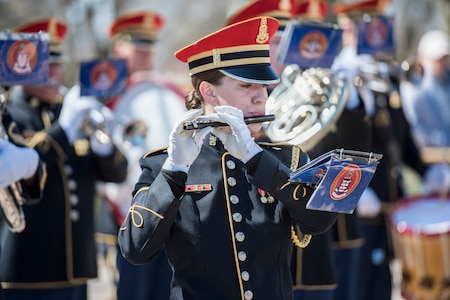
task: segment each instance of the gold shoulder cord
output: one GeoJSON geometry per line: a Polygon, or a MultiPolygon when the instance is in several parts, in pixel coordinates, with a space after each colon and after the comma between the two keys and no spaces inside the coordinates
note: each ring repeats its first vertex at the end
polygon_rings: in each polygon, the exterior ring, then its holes
{"type": "MultiPolygon", "coordinates": [[[[296,232],[295,228],[291,224],[291,238],[294,244],[295,245],[300,248],[304,248],[308,246],[312,238],[312,235],[308,234],[303,234],[301,233],[302,238],[300,239],[296,232]]],[[[300,159],[301,150],[298,146],[293,146],[292,149],[292,156],[291,165],[290,169],[293,171],[297,169],[298,163],[300,159]]]]}
{"type": "Polygon", "coordinates": [[[297,247],[302,248],[306,248],[309,244],[312,238],[312,235],[308,234],[302,234],[301,232],[302,239],[299,238],[295,230],[294,226],[291,226],[291,238],[293,242],[297,247]]]}

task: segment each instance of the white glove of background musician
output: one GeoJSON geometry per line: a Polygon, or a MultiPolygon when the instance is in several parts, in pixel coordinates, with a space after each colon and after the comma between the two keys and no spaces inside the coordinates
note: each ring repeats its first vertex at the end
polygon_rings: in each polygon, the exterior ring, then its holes
{"type": "Polygon", "coordinates": [[[58,121],[60,125],[65,132],[68,139],[71,144],[75,141],[76,138],[81,126],[85,120],[89,111],[95,109],[99,109],[103,105],[93,97],[84,96],[80,98],[80,88],[77,84],[76,86],[72,87],[66,95],[64,101],[58,121]]]}
{"type": "Polygon", "coordinates": [[[36,172],[39,162],[39,155],[33,148],[19,147],[7,140],[0,138],[0,188],[4,188],[15,182],[32,177],[36,172]]]}
{"type": "Polygon", "coordinates": [[[210,131],[210,126],[199,130],[185,130],[183,126],[185,122],[201,119],[202,111],[201,109],[192,109],[183,115],[170,134],[169,139],[168,156],[162,168],[171,171],[182,171],[187,173],[191,164],[192,164],[200,152],[206,134],[210,131]]]}
{"type": "Polygon", "coordinates": [[[226,123],[231,127],[231,132],[228,132],[227,127],[221,128],[217,126],[210,131],[217,136],[221,140],[225,147],[230,153],[232,155],[240,160],[244,163],[246,163],[258,153],[262,151],[262,149],[259,145],[255,143],[253,138],[245,122],[242,110],[229,106],[217,106],[214,108],[218,114],[208,115],[211,119],[215,115],[218,118],[215,121],[226,123]]]}
{"type": "Polygon", "coordinates": [[[93,152],[100,156],[105,156],[109,155],[114,152],[114,147],[112,141],[110,137],[112,134],[112,129],[114,124],[113,115],[109,108],[104,105],[96,110],[90,110],[88,113],[88,118],[94,128],[90,129],[93,131],[90,135],[90,142],[91,148],[93,152]]]}
{"type": "Polygon", "coordinates": [[[364,191],[359,200],[357,206],[357,213],[360,217],[371,218],[375,217],[380,213],[381,209],[381,202],[380,200],[374,191],[369,187],[367,187],[364,191]]]}

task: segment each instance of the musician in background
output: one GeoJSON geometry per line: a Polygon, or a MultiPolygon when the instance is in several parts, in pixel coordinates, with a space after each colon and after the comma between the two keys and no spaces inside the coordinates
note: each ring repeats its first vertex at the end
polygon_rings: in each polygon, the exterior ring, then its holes
{"type": "Polygon", "coordinates": [[[161,15],[152,11],[128,12],[118,17],[110,26],[111,52],[111,57],[126,59],[128,75],[127,85],[123,93],[108,102],[108,106],[112,109],[117,126],[114,131],[113,138],[120,145],[129,162],[127,179],[122,183],[118,184],[108,183],[101,187],[102,193],[106,201],[99,222],[97,241],[107,243],[114,248],[111,253],[117,254],[117,263],[112,267],[117,267],[118,274],[117,293],[118,300],[134,299],[139,300],[163,300],[168,299],[172,271],[168,263],[164,250],[145,265],[135,266],[126,261],[117,249],[117,232],[127,213],[130,205],[130,197],[141,172],[139,165],[139,159],[148,151],[167,146],[171,128],[175,125],[176,120],[186,111],[183,92],[175,85],[154,71],[155,43],[164,21],[161,15]]]}
{"type": "MultiPolygon", "coordinates": [[[[313,237],[308,247],[303,249],[297,248],[297,254],[292,265],[296,266],[297,285],[294,294],[295,299],[317,299],[356,300],[354,284],[357,265],[357,253],[362,244],[362,238],[356,213],[350,214],[337,213],[337,220],[330,230],[324,234],[313,237]],[[321,271],[317,272],[309,272],[313,268],[321,271]]],[[[342,106],[342,113],[334,118],[332,128],[326,132],[322,138],[316,138],[308,151],[309,156],[313,159],[331,150],[342,148],[368,152],[371,139],[371,125],[368,108],[353,87],[353,82],[342,68],[341,62],[337,59],[328,71],[335,81],[343,80],[348,93],[347,97],[342,99],[345,103],[337,103],[342,106]]],[[[321,7],[317,7],[317,1],[305,1],[297,7],[296,18],[300,20],[324,22],[328,13],[328,5],[323,2],[321,7]]],[[[353,63],[350,61],[345,61],[343,65],[353,63]]],[[[347,37],[343,31],[343,40],[347,37]]]]}
{"type": "Polygon", "coordinates": [[[428,154],[425,150],[427,147],[441,149],[445,149],[450,147],[450,123],[446,115],[450,112],[450,38],[448,33],[441,30],[432,30],[425,33],[419,41],[417,52],[417,62],[422,68],[422,77],[420,82],[417,86],[416,93],[412,94],[413,97],[405,100],[406,102],[412,101],[408,104],[413,106],[414,120],[412,124],[413,136],[418,147],[423,150],[422,154],[425,161],[431,165],[424,175],[423,190],[424,193],[432,193],[447,194],[450,188],[450,160],[443,154],[428,154]]]}
{"type": "Polygon", "coordinates": [[[5,231],[1,241],[2,253],[0,260],[0,272],[6,300],[15,299],[68,299],[87,300],[87,280],[97,277],[96,248],[94,240],[94,207],[95,185],[97,180],[119,182],[125,179],[127,164],[126,159],[108,139],[99,140],[96,135],[86,135],[82,129],[90,110],[100,110],[102,104],[92,97],[79,97],[79,90],[73,88],[64,97],[62,65],[62,43],[67,30],[66,24],[54,18],[33,21],[14,30],[20,32],[32,32],[47,31],[50,37],[49,81],[46,85],[13,86],[8,108],[21,135],[12,135],[11,140],[25,139],[27,145],[36,149],[41,159],[45,162],[48,175],[41,202],[37,205],[24,207],[27,226],[21,234],[13,234],[5,231]]]}
{"type": "MultiPolygon", "coordinates": [[[[337,286],[336,271],[332,248],[332,235],[330,230],[325,233],[314,236],[305,248],[295,247],[292,255],[291,270],[293,282],[293,295],[295,300],[320,299],[325,300],[329,300],[333,299],[333,294],[337,286]]],[[[285,28],[289,21],[298,18],[303,20],[318,21],[323,21],[326,16],[328,7],[326,2],[322,1],[304,1],[300,3],[293,1],[267,0],[260,0],[252,2],[238,11],[228,19],[228,24],[235,23],[256,16],[270,16],[279,20],[280,26],[275,36],[271,39],[270,46],[270,54],[271,64],[276,73],[280,76],[286,67],[286,65],[281,64],[278,59],[280,48],[280,43],[285,33],[285,28]]],[[[308,154],[312,159],[333,149],[338,148],[335,143],[336,147],[330,148],[326,145],[308,151],[308,154]]],[[[264,129],[252,135],[259,141],[271,142],[264,129]]],[[[359,124],[350,128],[357,128],[363,131],[364,127],[359,124]]],[[[277,85],[269,85],[269,91],[272,91],[277,85]]],[[[353,135],[357,134],[353,131],[353,135]]]]}
{"type": "Polygon", "coordinates": [[[418,83],[415,94],[411,94],[411,98],[405,99],[406,104],[413,106],[414,120],[411,125],[416,143],[420,148],[427,147],[450,147],[450,120],[449,118],[450,110],[450,39],[448,33],[440,30],[433,30],[425,33],[420,40],[417,49],[417,60],[423,69],[423,76],[419,85],[418,83]]]}
{"type": "Polygon", "coordinates": [[[358,215],[362,233],[363,242],[360,252],[356,275],[353,278],[353,287],[356,291],[356,299],[391,299],[392,291],[392,277],[390,264],[394,256],[392,242],[387,225],[389,216],[389,207],[406,194],[403,172],[403,166],[406,165],[420,175],[424,173],[427,167],[420,158],[418,150],[413,141],[408,123],[403,112],[399,91],[399,79],[388,72],[381,72],[378,66],[386,62],[378,62],[370,55],[361,55],[357,53],[357,23],[361,18],[363,14],[375,15],[382,14],[384,9],[382,1],[357,1],[350,3],[337,3],[333,8],[344,31],[348,30],[348,39],[343,39],[343,48],[335,62],[341,61],[342,68],[355,83],[355,90],[359,95],[369,113],[371,124],[372,140],[368,150],[384,154],[368,188],[359,200],[356,211],[358,215]],[[375,66],[375,73],[364,72],[366,66],[375,66]]]}
{"type": "MultiPolygon", "coordinates": [[[[20,195],[24,201],[24,205],[36,204],[40,201],[46,177],[45,165],[40,161],[38,152],[34,149],[26,147],[23,145],[20,146],[13,143],[9,140],[8,130],[14,130],[15,124],[6,109],[2,107],[1,118],[3,128],[0,128],[0,185],[1,193],[0,197],[4,197],[6,193],[10,193],[7,188],[16,183],[20,188],[20,195]]],[[[3,207],[9,207],[9,203],[5,203],[3,198],[1,199],[2,205],[0,221],[0,240],[5,231],[11,230],[10,225],[15,230],[14,223],[10,224],[2,218],[6,218],[5,214],[11,212],[3,207]]],[[[0,300],[4,299],[2,286],[0,284],[0,300]]],[[[6,91],[0,97],[7,97],[6,91]]],[[[17,215],[14,215],[14,220],[16,220],[17,215]]],[[[0,257],[1,255],[1,246],[0,248],[0,257]]],[[[19,203],[14,204],[21,205],[19,203]]]]}

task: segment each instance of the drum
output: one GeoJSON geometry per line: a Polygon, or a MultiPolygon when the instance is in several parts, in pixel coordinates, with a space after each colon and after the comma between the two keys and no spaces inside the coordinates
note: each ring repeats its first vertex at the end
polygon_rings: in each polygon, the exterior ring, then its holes
{"type": "Polygon", "coordinates": [[[391,228],[394,248],[402,266],[402,295],[407,299],[415,300],[430,299],[450,299],[450,200],[431,196],[423,198],[413,198],[403,199],[398,202],[391,213],[391,228]]]}

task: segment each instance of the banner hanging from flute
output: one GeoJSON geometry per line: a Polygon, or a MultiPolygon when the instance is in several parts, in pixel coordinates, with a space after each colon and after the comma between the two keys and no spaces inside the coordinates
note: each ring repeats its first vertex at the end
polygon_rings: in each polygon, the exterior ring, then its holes
{"type": "Polygon", "coordinates": [[[380,159],[383,158],[381,154],[340,149],[336,149],[325,154],[313,160],[290,174],[290,181],[310,184],[315,186],[315,190],[308,202],[306,207],[310,209],[352,214],[362,194],[369,184],[375,172],[380,159]]]}

